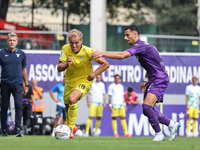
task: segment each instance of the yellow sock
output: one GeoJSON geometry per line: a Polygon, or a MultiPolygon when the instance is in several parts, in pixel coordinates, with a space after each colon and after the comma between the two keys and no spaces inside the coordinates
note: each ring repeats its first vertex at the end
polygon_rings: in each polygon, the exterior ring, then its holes
{"type": "Polygon", "coordinates": [[[86,132],[90,133],[89,132],[89,131],[91,123],[92,120],[90,119],[88,119],[86,123],[85,133],[86,132]]]}
{"type": "Polygon", "coordinates": [[[187,133],[191,132],[190,131],[191,120],[187,119],[187,126],[186,124],[187,128],[187,133]]]}
{"type": "Polygon", "coordinates": [[[121,119],[121,125],[123,129],[124,134],[127,134],[127,124],[125,119],[121,119]]]}
{"type": "Polygon", "coordinates": [[[195,133],[196,132],[197,120],[193,120],[193,133],[195,133]]]}
{"type": "Polygon", "coordinates": [[[112,120],[112,124],[113,132],[116,133],[117,133],[117,121],[116,120],[112,120]]]}
{"type": "Polygon", "coordinates": [[[71,130],[72,129],[75,127],[75,123],[78,110],[78,107],[77,102],[76,104],[75,104],[70,105],[69,103],[68,116],[68,126],[71,130]]]}
{"type": "Polygon", "coordinates": [[[95,131],[96,133],[99,127],[100,127],[101,121],[102,120],[96,120],[95,127],[95,131]]]}
{"type": "Polygon", "coordinates": [[[67,124],[68,126],[68,120],[69,122],[68,117],[68,112],[66,112],[66,118],[67,124]]]}

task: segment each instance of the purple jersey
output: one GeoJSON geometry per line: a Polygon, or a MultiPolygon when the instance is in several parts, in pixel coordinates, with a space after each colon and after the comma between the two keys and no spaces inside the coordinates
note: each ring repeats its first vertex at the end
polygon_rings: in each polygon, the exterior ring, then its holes
{"type": "Polygon", "coordinates": [[[125,50],[128,51],[131,55],[135,55],[138,60],[143,68],[147,71],[149,81],[152,82],[156,79],[161,79],[168,80],[168,76],[164,65],[163,60],[159,54],[159,53],[155,47],[150,44],[140,40],[141,39],[138,39],[135,45],[134,45],[129,49],[125,50]]]}

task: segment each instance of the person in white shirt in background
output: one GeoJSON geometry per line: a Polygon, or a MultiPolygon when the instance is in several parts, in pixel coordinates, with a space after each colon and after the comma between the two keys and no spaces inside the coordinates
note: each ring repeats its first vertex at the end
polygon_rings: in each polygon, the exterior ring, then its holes
{"type": "Polygon", "coordinates": [[[187,120],[187,132],[186,137],[190,137],[191,136],[190,132],[191,122],[192,117],[193,119],[193,132],[192,136],[197,137],[198,135],[196,133],[197,120],[199,117],[199,108],[200,92],[200,86],[197,85],[198,79],[198,78],[194,76],[193,78],[192,76],[192,84],[188,85],[186,88],[185,95],[186,93],[186,104],[187,120]]]}
{"type": "Polygon", "coordinates": [[[100,136],[99,135],[97,132],[100,126],[101,122],[101,118],[103,114],[103,108],[106,108],[105,91],[105,85],[102,81],[101,83],[101,76],[100,74],[96,76],[96,81],[93,82],[91,89],[87,95],[87,104],[89,108],[89,117],[86,123],[85,133],[85,137],[88,137],[89,135],[89,131],[91,123],[94,117],[96,117],[96,121],[94,134],[92,135],[96,136],[100,136]]]}
{"type": "Polygon", "coordinates": [[[131,136],[127,131],[126,114],[126,110],[127,110],[125,101],[124,90],[124,86],[119,83],[121,78],[120,75],[116,74],[114,77],[114,83],[110,84],[108,88],[109,102],[109,107],[111,111],[112,121],[112,126],[114,134],[114,137],[119,137],[119,135],[117,131],[117,117],[120,117],[121,121],[121,125],[123,129],[124,135],[124,137],[131,137],[131,136]]]}

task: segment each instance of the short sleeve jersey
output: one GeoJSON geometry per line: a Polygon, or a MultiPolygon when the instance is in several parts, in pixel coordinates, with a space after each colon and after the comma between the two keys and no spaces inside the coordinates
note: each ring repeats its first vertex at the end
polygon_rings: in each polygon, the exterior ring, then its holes
{"type": "MultiPolygon", "coordinates": [[[[96,63],[98,59],[93,59],[91,53],[96,50],[83,45],[82,46],[79,52],[78,53],[74,53],[71,48],[70,45],[71,44],[67,44],[62,47],[60,56],[59,61],[66,63],[67,60],[71,55],[73,58],[72,64],[67,68],[66,74],[65,72],[66,80],[66,84],[72,84],[78,81],[84,81],[88,82],[87,78],[89,74],[91,74],[93,71],[92,64],[92,60],[96,61],[96,63]]],[[[94,81],[89,81],[92,82],[94,81]]]]}
{"type": "Polygon", "coordinates": [[[0,52],[0,65],[2,66],[1,79],[4,82],[10,84],[18,85],[19,84],[23,84],[23,79],[22,68],[26,68],[26,56],[24,52],[22,50],[18,49],[17,49],[13,52],[7,49],[2,49],[0,52]]]}
{"type": "Polygon", "coordinates": [[[186,89],[185,94],[188,95],[189,98],[188,102],[188,106],[191,108],[199,108],[199,101],[200,91],[200,87],[197,85],[195,86],[191,84],[187,86],[186,89]]]}
{"type": "Polygon", "coordinates": [[[117,84],[113,83],[109,85],[108,90],[108,95],[111,96],[112,96],[111,103],[114,105],[122,105],[124,102],[124,88],[121,84],[117,84]]]}
{"type": "Polygon", "coordinates": [[[125,50],[128,51],[132,56],[135,55],[138,60],[143,68],[147,71],[148,75],[149,81],[153,81],[156,79],[169,80],[168,77],[163,61],[163,60],[159,54],[159,53],[155,47],[150,44],[140,40],[141,39],[138,39],[135,45],[134,45],[129,49],[125,50]]]}
{"type": "Polygon", "coordinates": [[[56,104],[62,107],[65,107],[64,100],[64,93],[65,85],[62,83],[60,83],[58,84],[51,89],[53,92],[57,92],[58,93],[57,98],[57,99],[62,100],[56,104]]]}
{"type": "Polygon", "coordinates": [[[105,84],[102,82],[101,81],[99,82],[94,81],[92,85],[91,89],[89,93],[90,93],[90,101],[92,102],[103,103],[103,94],[105,94],[105,84]]]}

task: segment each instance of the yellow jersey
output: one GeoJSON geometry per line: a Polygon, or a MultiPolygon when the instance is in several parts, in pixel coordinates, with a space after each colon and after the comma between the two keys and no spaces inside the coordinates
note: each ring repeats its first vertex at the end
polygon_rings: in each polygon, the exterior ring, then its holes
{"type": "MultiPolygon", "coordinates": [[[[70,45],[71,44],[67,44],[62,47],[60,56],[59,61],[66,63],[68,58],[71,57],[69,56],[73,57],[73,59],[72,63],[67,69],[65,73],[66,80],[65,83],[68,84],[74,84],[78,81],[85,81],[89,82],[87,79],[88,75],[92,73],[93,71],[92,64],[92,60],[98,62],[98,61],[97,57],[96,59],[93,58],[91,53],[96,50],[83,45],[82,46],[79,52],[78,53],[74,53],[71,48],[70,45]]],[[[93,82],[92,80],[91,82],[93,82]]]]}

